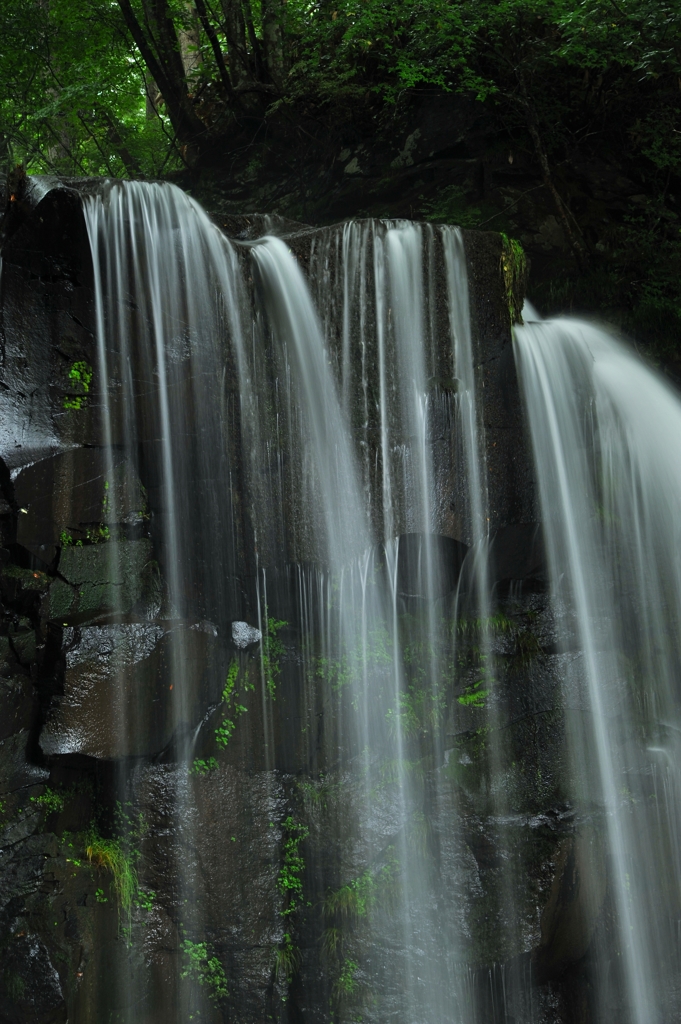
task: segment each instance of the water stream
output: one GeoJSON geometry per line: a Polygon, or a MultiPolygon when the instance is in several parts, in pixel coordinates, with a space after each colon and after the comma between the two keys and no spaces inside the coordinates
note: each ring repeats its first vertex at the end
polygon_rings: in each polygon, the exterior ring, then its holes
{"type": "MultiPolygon", "coordinates": [[[[512,619],[518,600],[494,592],[490,556],[488,475],[463,234],[457,229],[397,221],[355,221],[308,235],[229,241],[196,203],[173,186],[125,183],[84,201],[93,258],[104,443],[115,480],[114,452],[122,450],[146,485],[156,598],[146,614],[169,637],[164,682],[170,694],[173,740],[151,767],[131,758],[119,766],[118,791],[123,802],[162,785],[174,795],[163,807],[173,897],[163,909],[192,949],[210,950],[222,910],[202,881],[201,836],[219,825],[220,793],[233,793],[235,765],[263,779],[274,876],[263,957],[276,1019],[285,1019],[290,999],[302,1021],[309,989],[337,1020],[394,1021],[398,1024],[538,1024],[555,1019],[534,993],[547,925],[520,891],[525,883],[515,837],[537,827],[537,806],[514,798],[513,707],[536,638],[512,619]],[[235,643],[234,622],[256,628],[249,646],[235,643]],[[304,842],[319,851],[302,870],[295,859],[304,842]],[[495,955],[474,948],[476,927],[495,955]],[[314,942],[305,946],[303,922],[313,920],[314,942]]],[[[681,917],[679,792],[678,625],[681,614],[681,405],[675,394],[628,350],[602,331],[571,320],[544,322],[528,318],[515,332],[515,353],[534,454],[561,667],[557,713],[564,721],[569,767],[556,789],[578,823],[579,870],[602,864],[603,885],[585,882],[579,930],[589,951],[596,1021],[659,1024],[681,1018],[675,976],[681,917]]],[[[216,1019],[205,987],[186,967],[174,972],[176,1019],[216,1019]]],[[[131,970],[118,1018],[132,1021],[151,988],[139,966],[131,970]]],[[[122,536],[110,542],[111,579],[122,577],[122,536]]],[[[521,609],[528,624],[541,615],[530,593],[521,609]]],[[[128,713],[116,726],[122,733],[136,728],[128,713]]],[[[560,845],[544,863],[563,863],[560,845]]],[[[531,791],[544,792],[539,768],[531,791]]]]}
{"type": "Polygon", "coordinates": [[[554,601],[563,621],[563,642],[580,653],[563,682],[566,707],[575,710],[569,717],[569,742],[572,759],[571,789],[582,808],[605,807],[604,834],[593,841],[607,843],[614,934],[600,937],[598,993],[603,1020],[617,1015],[638,1024],[656,1024],[678,1018],[678,992],[671,980],[679,953],[678,929],[681,877],[677,858],[667,852],[678,849],[679,735],[678,691],[679,667],[678,629],[681,613],[681,558],[679,544],[681,485],[681,402],[668,385],[645,366],[635,354],[602,330],[571,319],[541,322],[530,310],[527,324],[515,331],[516,352],[537,468],[554,601]]]}

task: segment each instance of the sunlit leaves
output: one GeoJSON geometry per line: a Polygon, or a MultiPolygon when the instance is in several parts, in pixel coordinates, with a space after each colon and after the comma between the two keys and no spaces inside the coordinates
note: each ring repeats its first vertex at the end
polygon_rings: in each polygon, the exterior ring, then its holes
{"type": "Polygon", "coordinates": [[[19,0],[5,6],[8,15],[3,25],[3,45],[0,49],[0,138],[4,144],[0,158],[5,163],[11,160],[26,161],[29,171],[80,174],[128,174],[133,164],[140,172],[155,173],[167,158],[168,140],[160,118],[147,119],[145,71],[124,28],[117,3],[97,0],[84,5],[73,0],[19,0]]]}
{"type": "MultiPolygon", "coordinates": [[[[282,7],[285,70],[280,91],[263,103],[262,116],[273,116],[284,107],[319,112],[346,107],[348,119],[368,102],[391,105],[413,90],[458,91],[505,107],[506,127],[513,129],[513,114],[530,100],[550,136],[582,106],[597,103],[604,110],[612,99],[641,83],[675,88],[681,73],[681,9],[669,0],[320,0],[288,0],[282,7]]],[[[156,113],[148,107],[147,88],[154,89],[150,74],[128,32],[118,3],[111,0],[13,0],[4,0],[0,72],[0,160],[26,159],[30,170],[86,174],[157,175],[179,164],[178,149],[162,103],[156,113]]],[[[230,123],[230,106],[212,48],[202,29],[199,40],[200,63],[192,72],[192,95],[206,132],[217,135],[230,123]]],[[[166,0],[177,32],[197,27],[196,10],[185,0],[166,0]]],[[[222,4],[206,3],[210,25],[226,60],[228,48],[222,4]]],[[[252,57],[264,47],[259,0],[249,0],[254,30],[244,43],[252,57]]],[[[646,146],[659,167],[669,160],[660,137],[646,146]]],[[[143,0],[130,0],[139,20],[161,37],[145,20],[143,0]]],[[[263,85],[272,89],[259,57],[263,85]]]]}

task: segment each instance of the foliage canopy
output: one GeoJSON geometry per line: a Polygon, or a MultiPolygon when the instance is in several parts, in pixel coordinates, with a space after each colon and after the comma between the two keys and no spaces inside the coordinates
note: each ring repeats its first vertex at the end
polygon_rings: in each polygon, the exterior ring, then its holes
{"type": "Polygon", "coordinates": [[[630,139],[657,167],[677,167],[681,153],[679,126],[681,58],[681,12],[672,0],[421,0],[167,0],[12,0],[4,0],[3,46],[0,52],[0,142],[5,160],[24,160],[32,171],[95,175],[158,176],[195,159],[215,144],[276,116],[324,115],[342,107],[347,113],[360,106],[396,104],[408,91],[430,89],[464,92],[497,107],[508,126],[518,123],[540,126],[542,145],[549,152],[563,140],[591,131],[621,105],[630,102],[633,89],[660,93],[662,109],[633,110],[630,139]]]}

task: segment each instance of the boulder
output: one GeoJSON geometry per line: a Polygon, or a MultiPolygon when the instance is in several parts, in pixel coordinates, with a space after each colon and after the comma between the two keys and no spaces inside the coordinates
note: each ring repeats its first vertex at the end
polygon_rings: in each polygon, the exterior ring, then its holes
{"type": "Polygon", "coordinates": [[[14,485],[15,500],[20,510],[17,525],[17,542],[43,561],[49,563],[53,561],[58,547],[99,538],[114,531],[115,526],[141,527],[146,510],[144,491],[140,481],[129,461],[116,451],[109,454],[102,448],[76,448],[39,461],[16,474],[14,485]]]}
{"type": "Polygon", "coordinates": [[[564,841],[556,857],[555,872],[548,900],[543,910],[541,920],[541,942],[532,955],[536,980],[541,983],[557,978],[571,965],[581,960],[588,950],[604,903],[607,885],[605,838],[593,828],[584,827],[580,832],[564,841]]]}
{"type": "Polygon", "coordinates": [[[237,649],[244,650],[250,646],[261,641],[262,637],[261,631],[245,622],[241,621],[234,621],[231,625],[231,635],[233,644],[237,649]]]}
{"type": "Polygon", "coordinates": [[[184,732],[197,725],[209,704],[219,699],[219,693],[211,693],[211,678],[215,688],[222,681],[209,671],[215,648],[215,630],[206,624],[129,623],[64,629],[63,648],[66,663],[63,695],[53,698],[40,738],[40,745],[45,755],[85,755],[106,760],[157,755],[167,747],[176,732],[184,732]]]}
{"type": "Polygon", "coordinates": [[[84,546],[70,546],[63,549],[60,558],[60,578],[53,583],[43,605],[43,617],[57,621],[82,622],[98,616],[113,614],[128,615],[139,602],[148,604],[155,581],[155,566],[153,562],[151,541],[143,539],[137,541],[109,542],[84,546]]]}

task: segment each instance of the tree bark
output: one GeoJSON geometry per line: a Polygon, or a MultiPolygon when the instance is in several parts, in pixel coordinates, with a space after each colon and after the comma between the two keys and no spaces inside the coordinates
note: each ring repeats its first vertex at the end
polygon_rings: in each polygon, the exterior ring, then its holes
{"type": "Polygon", "coordinates": [[[261,9],[265,58],[268,71],[273,82],[278,88],[282,87],[285,67],[284,59],[283,4],[279,0],[261,0],[261,9]]]}
{"type": "Polygon", "coordinates": [[[227,67],[226,67],[219,40],[215,31],[210,21],[204,0],[195,0],[195,6],[202,24],[213,50],[221,80],[230,101],[235,102],[236,98],[227,67]]]}
{"type": "Polygon", "coordinates": [[[197,16],[197,7],[189,0],[185,0],[185,5],[189,22],[189,27],[182,27],[177,34],[180,54],[184,72],[184,76],[190,89],[201,65],[199,20],[197,16]]]}
{"type": "Polygon", "coordinates": [[[254,75],[257,80],[262,81],[263,73],[261,45],[255,33],[253,18],[250,0],[243,0],[243,8],[246,25],[252,53],[254,75]]]}
{"type": "Polygon", "coordinates": [[[237,89],[251,83],[253,79],[253,73],[246,45],[245,23],[241,0],[222,0],[221,4],[225,22],[225,31],[227,39],[230,71],[233,84],[237,89]]]}

